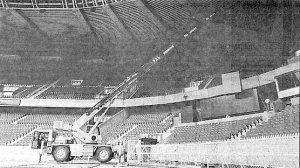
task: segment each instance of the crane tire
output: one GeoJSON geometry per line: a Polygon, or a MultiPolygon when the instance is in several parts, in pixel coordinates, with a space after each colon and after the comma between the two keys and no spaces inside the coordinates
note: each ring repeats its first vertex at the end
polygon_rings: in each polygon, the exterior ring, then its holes
{"type": "Polygon", "coordinates": [[[55,148],[52,153],[53,155],[54,160],[57,162],[62,162],[67,161],[70,155],[70,151],[69,147],[65,146],[59,146],[55,147],[55,148]]]}
{"type": "Polygon", "coordinates": [[[99,147],[96,151],[96,157],[99,162],[104,163],[109,162],[113,157],[113,153],[111,149],[112,148],[106,147],[99,147]]]}

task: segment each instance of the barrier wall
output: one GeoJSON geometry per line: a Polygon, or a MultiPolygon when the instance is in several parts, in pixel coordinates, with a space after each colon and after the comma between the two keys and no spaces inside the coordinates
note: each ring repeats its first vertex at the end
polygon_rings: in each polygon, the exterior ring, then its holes
{"type": "MultiPolygon", "coordinates": [[[[88,100],[81,100],[63,99],[22,99],[20,105],[20,106],[27,107],[52,107],[77,108],[89,108],[94,106],[99,100],[100,99],[88,100]]],[[[0,101],[1,103],[1,99],[0,101]]]]}
{"type": "Polygon", "coordinates": [[[175,162],[179,162],[179,164],[184,165],[190,163],[193,165],[209,164],[207,165],[230,165],[251,166],[274,167],[299,168],[299,134],[292,135],[288,135],[280,137],[262,137],[255,139],[215,142],[201,143],[185,144],[169,144],[147,145],[140,145],[135,141],[131,144],[129,144],[128,154],[129,162],[134,163],[149,163],[153,161],[161,163],[175,162]]]}
{"type": "Polygon", "coordinates": [[[19,106],[21,102],[21,100],[19,99],[0,99],[0,106],[19,106]]]}

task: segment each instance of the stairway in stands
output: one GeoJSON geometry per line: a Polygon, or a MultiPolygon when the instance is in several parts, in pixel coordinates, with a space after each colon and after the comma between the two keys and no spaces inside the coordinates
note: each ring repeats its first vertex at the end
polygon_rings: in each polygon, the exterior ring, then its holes
{"type": "Polygon", "coordinates": [[[52,87],[53,86],[58,82],[61,80],[59,79],[53,82],[49,82],[39,88],[30,94],[25,97],[28,98],[33,99],[35,98],[41,94],[45,91],[52,87]]]}

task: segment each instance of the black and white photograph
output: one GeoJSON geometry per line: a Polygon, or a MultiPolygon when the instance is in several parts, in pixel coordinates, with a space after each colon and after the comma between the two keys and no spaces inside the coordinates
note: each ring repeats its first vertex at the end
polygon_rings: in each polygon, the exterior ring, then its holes
{"type": "Polygon", "coordinates": [[[299,151],[300,41],[300,0],[0,0],[0,168],[116,168],[120,167],[137,168],[299,168],[299,151]]]}

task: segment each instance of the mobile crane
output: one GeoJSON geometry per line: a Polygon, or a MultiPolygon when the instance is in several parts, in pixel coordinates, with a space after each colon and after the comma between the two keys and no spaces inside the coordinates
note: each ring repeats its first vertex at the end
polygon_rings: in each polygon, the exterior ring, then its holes
{"type": "MultiPolygon", "coordinates": [[[[110,93],[102,99],[91,108],[71,125],[60,121],[54,122],[53,126],[54,130],[38,130],[34,132],[34,134],[31,148],[36,149],[46,148],[46,153],[52,155],[55,161],[59,162],[63,162],[72,160],[76,156],[82,157],[85,156],[92,157],[96,157],[98,161],[104,163],[110,161],[114,156],[111,144],[105,145],[101,145],[101,138],[100,131],[98,126],[100,123],[102,118],[106,113],[116,97],[125,89],[127,88],[140,77],[149,71],[151,67],[157,63],[160,60],[169,52],[175,47],[176,43],[171,43],[171,45],[162,53],[154,57],[147,63],[142,66],[135,72],[130,75],[122,82],[110,93]],[[61,138],[57,137],[56,130],[62,130],[67,131],[72,133],[72,137],[65,137],[61,138]],[[104,109],[104,111],[96,122],[91,125],[87,124],[94,119],[94,116],[104,109]]],[[[186,38],[196,30],[198,29],[195,27],[185,34],[182,39],[186,38]]],[[[214,14],[210,15],[211,18],[214,14]]]]}

